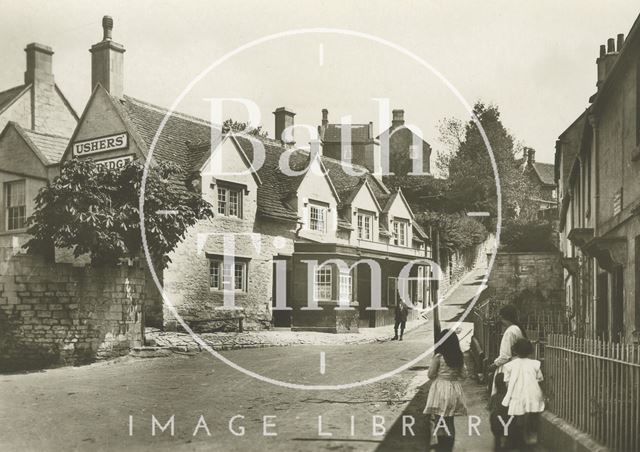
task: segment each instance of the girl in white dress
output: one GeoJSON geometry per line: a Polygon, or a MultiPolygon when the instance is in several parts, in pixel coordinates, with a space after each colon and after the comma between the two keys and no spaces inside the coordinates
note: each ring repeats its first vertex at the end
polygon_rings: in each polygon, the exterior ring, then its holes
{"type": "Polygon", "coordinates": [[[518,339],[512,348],[514,359],[503,366],[504,380],[507,386],[507,392],[501,404],[508,408],[508,415],[516,416],[515,423],[519,425],[527,425],[527,437],[537,438],[538,413],[544,411],[545,406],[544,397],[539,382],[543,381],[543,376],[540,368],[541,362],[537,360],[528,358],[533,354],[533,345],[526,339],[518,339]]]}

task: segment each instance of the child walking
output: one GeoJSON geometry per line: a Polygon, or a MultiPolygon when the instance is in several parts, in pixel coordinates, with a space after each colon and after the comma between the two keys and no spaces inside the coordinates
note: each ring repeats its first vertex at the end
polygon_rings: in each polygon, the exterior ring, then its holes
{"type": "Polygon", "coordinates": [[[437,347],[429,369],[428,376],[431,382],[424,413],[431,417],[433,429],[431,434],[437,437],[436,451],[452,451],[455,440],[454,416],[467,416],[467,410],[465,398],[462,389],[461,382],[464,378],[464,360],[457,336],[455,332],[444,329],[438,337],[438,342],[446,337],[442,343],[437,347]]]}
{"type": "Polygon", "coordinates": [[[538,420],[539,414],[545,409],[544,397],[539,382],[543,381],[543,376],[540,367],[540,361],[528,358],[533,354],[533,344],[526,339],[518,339],[512,347],[513,360],[504,365],[504,380],[507,386],[507,392],[502,402],[503,406],[508,407],[508,416],[515,416],[514,422],[518,437],[517,442],[523,444],[537,441],[538,420]]]}

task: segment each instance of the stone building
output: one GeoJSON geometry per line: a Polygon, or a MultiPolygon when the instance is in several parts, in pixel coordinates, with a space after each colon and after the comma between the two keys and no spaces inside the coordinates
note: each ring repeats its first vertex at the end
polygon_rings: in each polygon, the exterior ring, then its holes
{"type": "Polygon", "coordinates": [[[597,64],[597,92],[589,99],[590,105],[560,136],[557,142],[555,175],[560,191],[560,206],[561,246],[564,256],[566,300],[573,313],[576,330],[585,335],[610,336],[615,339],[638,340],[640,329],[640,143],[640,61],[637,57],[640,47],[640,19],[636,19],[626,41],[623,34],[601,46],[597,64]]]}
{"type": "Polygon", "coordinates": [[[363,124],[341,124],[329,123],[327,109],[322,109],[322,123],[318,128],[318,132],[321,143],[323,155],[339,160],[347,159],[345,152],[346,147],[342,143],[348,139],[351,141],[350,152],[351,160],[360,163],[376,175],[385,175],[392,174],[398,176],[414,175],[418,176],[430,175],[430,167],[431,147],[413,127],[405,124],[404,110],[398,109],[393,109],[391,126],[376,137],[373,134],[373,123],[363,124]]]}
{"type": "Polygon", "coordinates": [[[33,212],[35,195],[57,172],[61,156],[77,123],[77,115],[55,82],[52,67],[53,50],[49,47],[38,43],[31,43],[26,46],[26,70],[24,74],[24,83],[4,91],[0,93],[0,198],[2,207],[0,211],[0,246],[9,246],[18,248],[25,238],[26,220],[33,212]]]}
{"type": "Polygon", "coordinates": [[[531,191],[529,200],[536,211],[539,219],[544,219],[555,220],[557,216],[557,204],[558,206],[556,183],[554,179],[554,164],[535,161],[535,149],[524,147],[524,157],[519,160],[522,170],[524,176],[527,180],[531,191]]]}
{"type": "MultiPolygon", "coordinates": [[[[124,46],[112,40],[113,20],[103,18],[103,39],[91,47],[92,93],[79,119],[72,115],[73,127],[60,131],[70,138],[56,143],[55,163],[75,158],[90,158],[102,165],[117,167],[132,159],[175,162],[189,175],[184,189],[198,190],[213,207],[215,217],[198,222],[169,256],[172,262],[160,276],[168,302],[161,320],[167,328],[178,327],[173,308],[190,327],[199,331],[258,329],[279,326],[331,332],[356,331],[360,327],[376,326],[394,321],[391,307],[399,301],[399,289],[406,289],[407,299],[422,308],[430,302],[428,279],[435,271],[425,259],[427,236],[418,224],[401,191],[391,191],[371,170],[380,159],[378,146],[374,146],[371,125],[367,126],[359,147],[348,165],[335,158],[328,146],[330,134],[323,133],[324,146],[319,154],[295,148],[292,140],[272,139],[242,134],[225,133],[219,143],[211,144],[212,133],[216,130],[208,121],[159,107],[124,94],[124,46]],[[288,155],[288,168],[296,173],[291,175],[281,166],[282,155],[288,155]],[[168,117],[153,149],[152,144],[164,117],[168,117]]],[[[294,113],[282,106],[274,111],[277,137],[294,123],[294,113]]],[[[26,126],[11,124],[7,133],[15,141],[24,134],[32,144],[51,144],[54,138],[37,140],[23,130],[26,126]]],[[[40,174],[41,186],[58,174],[53,171],[40,174]]],[[[15,172],[26,172],[20,164],[15,172]]],[[[3,168],[8,155],[0,159],[3,168]]],[[[172,206],[167,206],[167,215],[171,215],[172,206]]]]}

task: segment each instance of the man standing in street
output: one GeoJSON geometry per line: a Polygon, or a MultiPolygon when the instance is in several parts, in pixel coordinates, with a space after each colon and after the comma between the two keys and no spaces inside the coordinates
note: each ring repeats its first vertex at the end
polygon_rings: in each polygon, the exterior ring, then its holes
{"type": "Polygon", "coordinates": [[[408,308],[406,304],[399,299],[395,307],[395,319],[394,330],[395,334],[392,340],[398,340],[402,341],[408,315],[408,308]],[[398,338],[398,329],[400,326],[400,335],[398,338]]]}

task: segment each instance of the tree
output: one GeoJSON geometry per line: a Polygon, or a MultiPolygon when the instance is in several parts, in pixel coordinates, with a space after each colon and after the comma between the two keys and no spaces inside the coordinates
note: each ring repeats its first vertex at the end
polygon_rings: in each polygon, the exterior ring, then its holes
{"type": "Polygon", "coordinates": [[[430,227],[437,229],[440,233],[440,246],[450,251],[467,249],[483,242],[487,235],[487,231],[481,223],[461,213],[451,213],[441,212],[425,211],[417,214],[417,220],[426,230],[430,227]]]}
{"type": "MultiPolygon", "coordinates": [[[[33,237],[26,245],[29,252],[49,255],[53,247],[73,249],[75,257],[90,253],[93,265],[113,265],[123,258],[134,258],[140,256],[142,249],[139,204],[144,164],[136,160],[126,163],[122,168],[109,170],[89,159],[83,160],[72,159],[62,164],[61,173],[49,186],[42,188],[36,197],[36,209],[30,220],[29,234],[33,237]]],[[[187,186],[184,172],[173,163],[160,163],[150,168],[145,184],[145,229],[147,245],[154,264],[159,268],[165,268],[169,261],[167,255],[184,236],[188,228],[196,223],[199,219],[214,216],[211,207],[198,193],[187,186]]]]}
{"type": "MultiPolygon", "coordinates": [[[[462,124],[456,119],[445,121],[440,130],[445,136],[440,140],[450,145],[440,156],[440,164],[447,169],[449,180],[449,187],[446,196],[451,205],[451,211],[474,211],[489,212],[490,216],[484,222],[486,226],[493,228],[496,224],[497,212],[497,197],[496,180],[487,148],[477,125],[473,120],[467,121],[462,131],[462,124]]],[[[473,111],[484,129],[493,152],[500,181],[500,189],[502,196],[502,214],[504,219],[512,219],[518,216],[519,209],[523,204],[527,191],[527,183],[516,160],[519,149],[511,135],[502,124],[497,106],[476,102],[473,111]]]]}
{"type": "Polygon", "coordinates": [[[230,118],[225,120],[223,124],[223,133],[226,133],[230,131],[235,132],[244,132],[248,134],[257,136],[262,137],[267,137],[268,135],[267,131],[263,130],[261,125],[255,128],[247,130],[248,125],[247,123],[234,121],[234,120],[230,118]]]}

